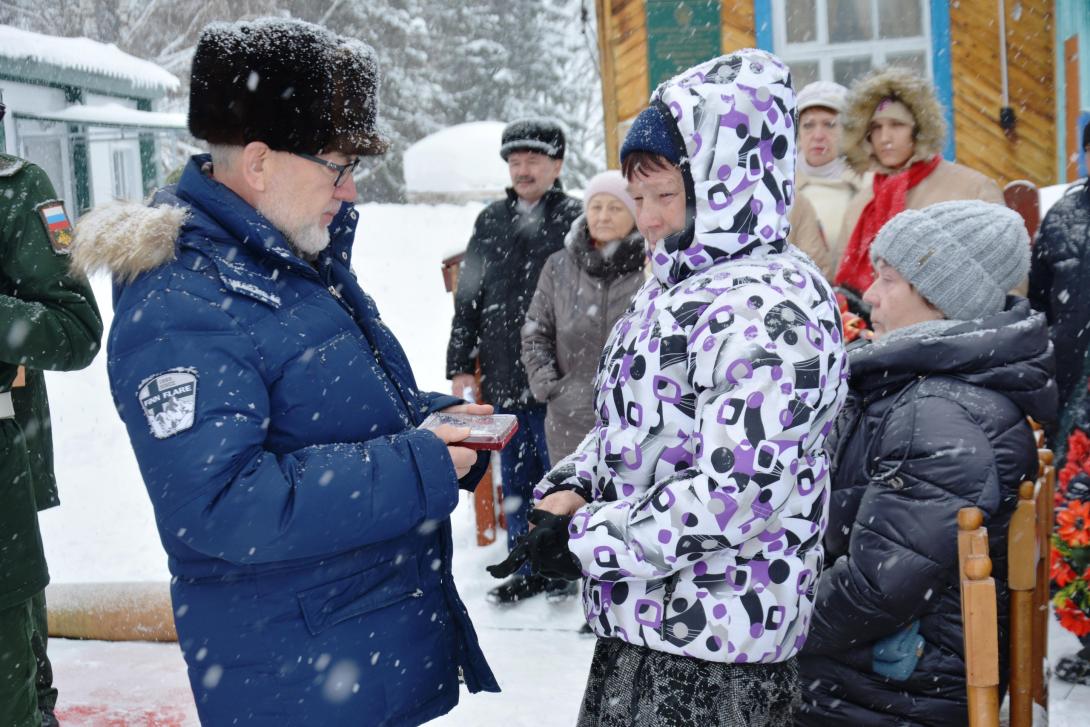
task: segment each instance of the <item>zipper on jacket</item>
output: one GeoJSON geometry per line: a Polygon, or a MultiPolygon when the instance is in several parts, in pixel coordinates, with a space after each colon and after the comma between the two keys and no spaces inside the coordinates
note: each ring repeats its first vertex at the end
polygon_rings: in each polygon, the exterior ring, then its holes
{"type": "Polygon", "coordinates": [[[680,574],[676,573],[669,577],[665,585],[665,594],[663,600],[663,606],[660,627],[660,639],[665,642],[667,638],[666,633],[668,608],[674,594],[680,574]]]}
{"type": "Polygon", "coordinates": [[[609,322],[609,294],[611,282],[606,282],[603,278],[601,321],[601,333],[602,337],[601,340],[606,341],[611,330],[611,326],[609,322]]]}
{"type": "Polygon", "coordinates": [[[315,269],[319,280],[355,323],[364,337],[380,370],[389,381],[405,408],[406,413],[410,421],[413,421],[414,408],[406,398],[395,378],[384,363],[382,355],[378,347],[371,339],[367,332],[366,325],[363,319],[352,307],[337,288],[335,283],[326,283],[332,278],[332,262],[326,266],[326,275],[315,269]]]}

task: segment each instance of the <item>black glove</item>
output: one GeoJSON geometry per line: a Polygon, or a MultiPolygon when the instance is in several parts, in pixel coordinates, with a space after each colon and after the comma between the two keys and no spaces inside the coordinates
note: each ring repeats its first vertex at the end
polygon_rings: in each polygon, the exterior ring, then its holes
{"type": "Polygon", "coordinates": [[[529,560],[532,572],[552,579],[576,580],[583,576],[580,563],[567,548],[569,537],[568,526],[571,520],[571,516],[559,516],[543,510],[534,509],[527,518],[535,527],[517,541],[516,546],[502,563],[487,567],[488,572],[495,578],[504,578],[516,572],[522,564],[529,560]]]}

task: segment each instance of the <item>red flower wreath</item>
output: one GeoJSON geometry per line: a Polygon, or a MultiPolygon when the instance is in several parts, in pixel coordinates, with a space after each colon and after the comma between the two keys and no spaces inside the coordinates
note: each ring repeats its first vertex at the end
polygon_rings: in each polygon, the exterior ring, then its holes
{"type": "Polygon", "coordinates": [[[1057,589],[1053,601],[1057,617],[1064,628],[1081,637],[1090,634],[1090,549],[1090,501],[1070,497],[1068,491],[1071,480],[1082,473],[1090,473],[1090,439],[1084,431],[1076,428],[1068,438],[1065,460],[1058,474],[1056,528],[1051,537],[1050,575],[1057,589]]]}
{"type": "Polygon", "coordinates": [[[1066,560],[1062,556],[1058,548],[1053,548],[1051,551],[1051,558],[1050,571],[1052,580],[1059,588],[1063,588],[1070,584],[1078,577],[1076,572],[1066,560]]]}
{"type": "Polygon", "coordinates": [[[1056,607],[1056,613],[1062,626],[1067,630],[1080,637],[1090,634],[1090,619],[1083,609],[1079,608],[1073,601],[1067,600],[1062,607],[1056,607]]]}
{"type": "Polygon", "coordinates": [[[1058,534],[1063,541],[1071,547],[1078,548],[1090,546],[1090,502],[1072,501],[1057,514],[1056,520],[1058,528],[1058,534]]]}

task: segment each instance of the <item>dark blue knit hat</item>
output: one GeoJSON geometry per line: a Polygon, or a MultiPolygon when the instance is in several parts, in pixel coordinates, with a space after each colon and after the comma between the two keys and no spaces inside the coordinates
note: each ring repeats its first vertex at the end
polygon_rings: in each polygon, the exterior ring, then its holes
{"type": "Polygon", "coordinates": [[[668,108],[660,102],[655,102],[636,117],[625,138],[620,153],[621,164],[629,153],[639,151],[654,153],[666,158],[676,166],[680,166],[683,155],[679,132],[668,108]]]}

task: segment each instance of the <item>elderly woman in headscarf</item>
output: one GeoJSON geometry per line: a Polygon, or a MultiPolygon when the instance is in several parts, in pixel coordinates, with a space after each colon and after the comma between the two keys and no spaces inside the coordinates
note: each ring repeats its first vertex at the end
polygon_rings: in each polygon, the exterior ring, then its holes
{"type": "Polygon", "coordinates": [[[584,213],[574,221],[563,249],[553,254],[544,266],[522,330],[522,358],[535,399],[547,403],[546,436],[550,460],[556,463],[573,451],[595,422],[593,383],[597,365],[610,331],[644,281],[645,245],[635,225],[635,205],[621,173],[612,169],[590,179],[584,194],[584,213]]]}

